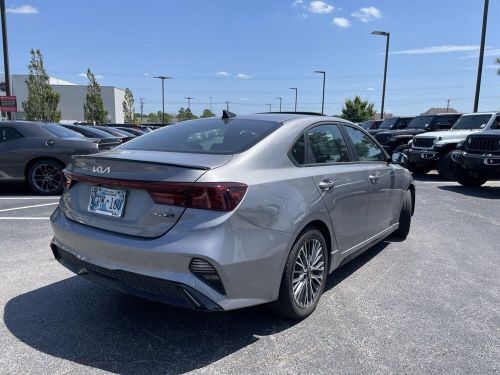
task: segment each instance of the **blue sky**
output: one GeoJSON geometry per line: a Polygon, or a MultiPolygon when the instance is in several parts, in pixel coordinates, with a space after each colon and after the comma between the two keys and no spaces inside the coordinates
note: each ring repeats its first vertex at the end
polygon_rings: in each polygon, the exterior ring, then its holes
{"type": "MultiPolygon", "coordinates": [[[[432,106],[445,107],[447,99],[451,99],[451,106],[461,111],[471,111],[473,103],[483,4],[482,0],[418,0],[378,0],[284,1],[194,0],[173,1],[63,0],[17,2],[7,0],[11,73],[26,73],[30,48],[40,48],[45,58],[46,68],[51,76],[83,84],[87,78],[79,76],[89,67],[99,76],[102,84],[132,89],[139,111],[139,97],[145,98],[145,113],[161,109],[160,82],[151,77],[161,74],[174,77],[166,85],[166,112],[173,112],[186,103],[185,96],[193,96],[192,109],[196,115],[209,106],[211,95],[214,112],[219,113],[229,100],[232,112],[243,113],[266,111],[270,102],[277,111],[279,96],[283,97],[283,110],[293,110],[294,93],[289,87],[299,87],[298,110],[320,111],[322,80],[315,70],[327,70],[325,113],[339,113],[345,98],[360,95],[380,107],[385,41],[384,37],[369,35],[374,30],[391,31],[391,42],[386,100],[386,110],[398,114],[418,114],[432,106]]],[[[480,110],[500,110],[500,76],[496,74],[495,59],[500,56],[500,0],[491,0],[490,6],[480,110]]]]}

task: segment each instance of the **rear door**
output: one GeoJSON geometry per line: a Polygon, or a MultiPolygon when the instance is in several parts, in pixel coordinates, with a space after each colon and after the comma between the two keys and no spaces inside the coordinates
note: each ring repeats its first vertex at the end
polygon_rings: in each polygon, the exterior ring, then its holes
{"type": "Polygon", "coordinates": [[[360,130],[346,124],[344,127],[353,145],[359,164],[364,166],[367,174],[366,178],[369,184],[369,201],[367,215],[367,237],[369,238],[378,234],[398,221],[400,208],[401,196],[400,191],[396,190],[395,179],[395,173],[393,167],[386,160],[386,155],[383,151],[370,137],[360,130]]]}
{"type": "Polygon", "coordinates": [[[341,253],[348,251],[366,239],[366,229],[367,225],[366,218],[368,206],[368,195],[370,187],[366,175],[366,167],[352,162],[353,157],[338,125],[333,123],[322,123],[310,128],[305,132],[306,154],[306,165],[328,209],[335,234],[337,245],[341,253]]]}

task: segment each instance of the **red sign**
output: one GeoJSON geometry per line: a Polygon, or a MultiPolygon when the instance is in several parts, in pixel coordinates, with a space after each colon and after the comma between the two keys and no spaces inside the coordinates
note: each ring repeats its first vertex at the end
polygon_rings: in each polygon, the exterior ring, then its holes
{"type": "Polygon", "coordinates": [[[0,111],[5,112],[17,112],[17,103],[16,96],[0,96],[0,111]]]}

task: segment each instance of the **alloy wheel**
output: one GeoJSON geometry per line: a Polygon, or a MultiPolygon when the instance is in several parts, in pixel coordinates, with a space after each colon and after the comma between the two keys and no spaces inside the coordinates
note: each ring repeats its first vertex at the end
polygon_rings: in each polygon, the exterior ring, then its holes
{"type": "Polygon", "coordinates": [[[51,193],[57,191],[61,187],[62,181],[62,174],[61,169],[53,165],[47,164],[40,164],[33,170],[32,175],[32,181],[35,186],[41,191],[45,193],[51,193]]]}

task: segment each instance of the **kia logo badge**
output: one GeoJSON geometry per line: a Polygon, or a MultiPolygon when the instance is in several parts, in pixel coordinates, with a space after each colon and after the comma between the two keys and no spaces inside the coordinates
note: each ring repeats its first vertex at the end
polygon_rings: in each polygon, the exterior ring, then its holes
{"type": "Polygon", "coordinates": [[[105,169],[104,167],[99,165],[100,166],[93,166],[92,172],[93,171],[95,173],[99,173],[103,174],[106,173],[110,173],[110,168],[108,165],[105,169]]]}

